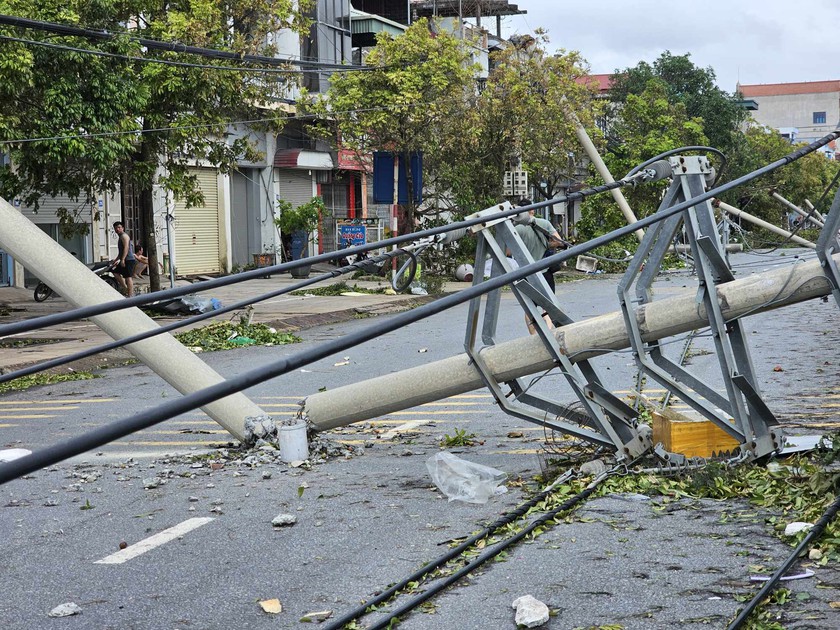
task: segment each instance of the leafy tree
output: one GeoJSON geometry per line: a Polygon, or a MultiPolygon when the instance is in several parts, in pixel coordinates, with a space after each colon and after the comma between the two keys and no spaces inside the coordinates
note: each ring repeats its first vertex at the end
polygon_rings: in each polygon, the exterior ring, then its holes
{"type": "MultiPolygon", "coordinates": [[[[433,164],[438,156],[437,136],[449,120],[463,114],[466,96],[474,87],[474,68],[470,63],[467,49],[462,41],[445,32],[433,32],[428,21],[421,18],[397,38],[380,32],[376,45],[366,57],[366,70],[334,75],[326,98],[311,99],[309,111],[321,118],[319,133],[334,141],[340,142],[341,147],[365,155],[378,150],[389,150],[402,157],[416,151],[424,152],[424,169],[433,164]]],[[[413,227],[416,209],[412,198],[405,208],[406,224],[413,227]]]]}
{"type": "MultiPolygon", "coordinates": [[[[652,157],[661,153],[681,146],[702,145],[706,142],[701,119],[689,115],[684,104],[669,102],[667,85],[659,79],[651,79],[640,95],[630,94],[612,122],[611,132],[617,141],[602,155],[611,173],[617,178],[622,177],[634,167],[652,157]]],[[[583,205],[583,216],[577,227],[579,235],[584,238],[590,238],[613,230],[626,224],[626,220],[607,194],[588,198],[583,205]]],[[[622,190],[638,219],[645,217],[656,211],[667,181],[662,181],[622,190]]],[[[623,246],[633,250],[637,244],[632,236],[627,238],[623,246]]]]}
{"type": "Polygon", "coordinates": [[[660,79],[664,84],[669,103],[684,105],[688,116],[702,119],[704,132],[711,146],[728,153],[737,141],[741,123],[747,119],[747,113],[739,104],[737,96],[718,88],[715,83],[716,76],[712,67],[700,68],[690,60],[690,54],[675,55],[666,50],[651,65],[644,61],[631,68],[616,72],[612,77],[610,99],[615,104],[623,104],[631,94],[639,95],[644,91],[651,79],[660,79]]]}
{"type": "MultiPolygon", "coordinates": [[[[817,151],[773,172],[751,181],[724,195],[723,200],[767,221],[785,227],[787,211],[781,204],[769,195],[774,191],[804,209],[804,199],[816,203],[837,172],[840,167],[836,162],[827,159],[817,151]]],[[[796,148],[774,130],[753,123],[743,133],[731,154],[730,164],[727,169],[731,179],[747,174],[783,157],[796,148]]],[[[820,210],[827,211],[830,197],[820,210]]]]}
{"type": "Polygon", "coordinates": [[[188,173],[188,165],[199,161],[229,171],[240,157],[257,158],[247,138],[227,139],[226,134],[231,121],[271,118],[259,105],[286,94],[288,76],[251,71],[223,70],[216,66],[235,66],[232,62],[143,49],[135,38],[154,39],[247,54],[273,55],[277,49],[267,43],[272,32],[291,27],[302,31],[306,24],[304,14],[312,0],[207,0],[201,3],[160,0],[129,0],[115,3],[108,0],[0,0],[0,13],[120,33],[115,39],[101,40],[56,35],[4,27],[0,34],[119,56],[112,57],[0,40],[0,135],[13,164],[0,170],[0,195],[19,196],[34,204],[40,196],[63,193],[82,202],[94,199],[98,192],[113,192],[126,172],[141,191],[141,205],[148,233],[141,236],[148,250],[151,290],[159,289],[157,254],[152,205],[152,190],[157,185],[193,206],[202,201],[196,180],[188,173]],[[196,64],[192,67],[154,63],[150,60],[196,64]],[[20,142],[32,138],[49,138],[41,141],[20,142]]]}
{"type": "Polygon", "coordinates": [[[592,127],[599,108],[592,89],[581,79],[586,76],[587,66],[579,53],[561,51],[553,55],[545,52],[549,41],[545,33],[537,32],[535,38],[524,38],[495,54],[485,89],[474,96],[475,104],[456,120],[445,141],[446,170],[440,175],[468,207],[475,205],[486,207],[501,198],[504,171],[513,169],[520,163],[543,198],[552,199],[574,174],[575,164],[580,159],[581,150],[575,134],[575,125],[566,112],[574,112],[584,125],[592,127]]]}

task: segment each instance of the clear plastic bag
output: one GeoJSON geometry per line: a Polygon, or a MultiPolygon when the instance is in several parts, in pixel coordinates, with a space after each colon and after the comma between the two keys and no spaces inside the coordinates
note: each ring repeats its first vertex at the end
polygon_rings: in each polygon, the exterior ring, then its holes
{"type": "Polygon", "coordinates": [[[437,452],[427,460],[426,465],[430,475],[436,486],[448,497],[449,501],[458,500],[469,503],[480,504],[486,503],[490,497],[496,494],[502,494],[508,490],[499,483],[506,478],[506,473],[497,469],[463,460],[448,452],[437,452]]]}

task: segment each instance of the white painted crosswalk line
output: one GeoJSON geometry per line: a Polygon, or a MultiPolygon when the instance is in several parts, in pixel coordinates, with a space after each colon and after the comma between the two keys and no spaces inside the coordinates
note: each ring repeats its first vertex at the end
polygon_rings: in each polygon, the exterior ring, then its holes
{"type": "Polygon", "coordinates": [[[189,519],[181,523],[138,542],[126,548],[99,560],[94,563],[98,564],[120,564],[125,562],[155,548],[173,540],[197,528],[214,520],[212,517],[202,517],[189,519]]]}

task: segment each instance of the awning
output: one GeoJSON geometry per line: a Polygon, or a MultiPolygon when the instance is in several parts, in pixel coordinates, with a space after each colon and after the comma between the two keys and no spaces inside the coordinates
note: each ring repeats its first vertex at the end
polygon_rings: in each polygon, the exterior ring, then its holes
{"type": "Polygon", "coordinates": [[[278,149],[275,155],[274,162],[274,166],[280,168],[319,170],[332,170],[334,166],[331,154],[327,152],[299,149],[278,149]]]}

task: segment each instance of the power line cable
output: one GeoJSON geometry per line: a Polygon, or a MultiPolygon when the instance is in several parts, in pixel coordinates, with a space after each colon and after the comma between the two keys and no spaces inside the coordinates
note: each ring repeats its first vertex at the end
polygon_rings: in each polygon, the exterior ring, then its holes
{"type": "MultiPolygon", "coordinates": [[[[13,42],[42,47],[103,57],[189,68],[276,74],[303,74],[313,71],[300,69],[265,68],[253,67],[200,64],[176,61],[150,57],[140,57],[63,45],[40,41],[0,35],[0,40],[13,42]]],[[[369,71],[376,69],[372,67],[361,67],[345,66],[339,68],[323,69],[324,73],[369,71]]]]}
{"type": "Polygon", "coordinates": [[[0,14],[0,24],[63,35],[80,37],[90,39],[110,41],[125,36],[130,38],[148,49],[179,53],[186,53],[216,59],[222,59],[243,62],[258,63],[272,66],[291,64],[315,69],[328,68],[347,68],[346,64],[327,64],[299,59],[295,60],[286,58],[247,54],[202,47],[192,46],[177,42],[167,42],[134,36],[129,32],[118,33],[105,30],[97,30],[7,15],[0,14]]]}
{"type": "MultiPolygon", "coordinates": [[[[719,194],[773,171],[814,151],[840,136],[838,130],[770,164],[700,195],[554,255],[529,264],[507,273],[395,316],[387,320],[259,367],[232,376],[221,382],[94,430],[4,464],[0,464],[0,485],[24,475],[104,445],[110,442],[287,373],[395,330],[541,272],[551,266],[575,257],[589,250],[625,236],[682,212],[719,194]]],[[[0,327],[0,336],[19,332],[17,328],[29,330],[33,322],[46,325],[56,320],[70,321],[75,318],[119,310],[154,301],[155,296],[136,296],[117,302],[96,305],[0,327]]],[[[424,231],[427,235],[453,231],[454,226],[465,227],[551,205],[551,202],[540,202],[449,225],[424,231]]],[[[279,265],[240,274],[243,278],[222,278],[204,283],[204,289],[246,280],[268,273],[315,262],[326,258],[322,255],[289,265],[279,265]]],[[[589,194],[604,192],[632,183],[622,180],[590,189],[589,194]]],[[[382,241],[378,244],[395,244],[418,238],[418,234],[410,234],[382,241]]],[[[344,249],[345,255],[363,251],[367,246],[344,249]]],[[[171,296],[180,290],[185,295],[192,287],[163,291],[171,296]]],[[[570,194],[569,198],[580,198],[584,196],[582,191],[570,194]]]]}

